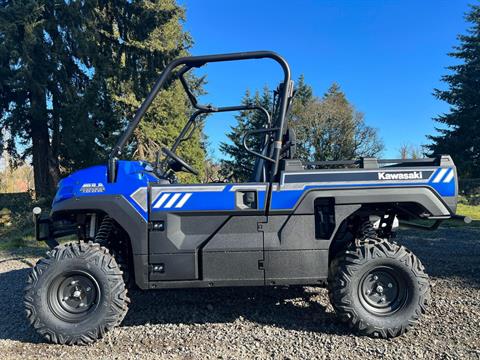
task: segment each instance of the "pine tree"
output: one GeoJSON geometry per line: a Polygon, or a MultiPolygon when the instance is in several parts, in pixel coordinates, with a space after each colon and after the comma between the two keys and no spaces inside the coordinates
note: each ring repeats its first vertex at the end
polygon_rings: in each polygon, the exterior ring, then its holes
{"type": "Polygon", "coordinates": [[[439,135],[428,137],[434,142],[426,147],[434,154],[451,154],[459,170],[460,175],[467,178],[480,178],[480,64],[480,5],[471,6],[471,12],[466,15],[466,20],[472,24],[465,35],[458,36],[461,45],[453,47],[455,51],[449,54],[453,58],[461,60],[462,63],[447,67],[453,73],[443,76],[442,80],[448,84],[448,90],[435,90],[434,95],[439,99],[445,101],[451,105],[449,113],[441,115],[433,119],[444,126],[437,128],[439,135]]]}
{"type": "Polygon", "coordinates": [[[10,0],[0,3],[0,94],[0,123],[8,134],[7,149],[15,163],[30,156],[35,170],[34,175],[37,194],[44,196],[52,193],[60,177],[59,160],[59,141],[61,125],[60,120],[62,110],[58,104],[74,103],[78,100],[77,89],[82,87],[86,78],[76,65],[72,54],[75,48],[75,44],[64,29],[70,26],[72,19],[64,16],[67,4],[62,2],[25,0],[21,1],[10,0]]]}
{"type": "MultiPolygon", "coordinates": [[[[114,1],[95,1],[94,11],[89,13],[92,41],[102,49],[108,49],[104,52],[89,51],[84,59],[85,64],[91,63],[95,71],[91,84],[105,91],[93,91],[98,105],[95,110],[105,111],[99,114],[96,129],[103,128],[103,138],[99,142],[109,150],[118,136],[111,136],[112,132],[126,125],[131,119],[166,64],[178,57],[187,55],[192,42],[190,36],[182,30],[182,23],[185,18],[184,9],[176,4],[174,0],[134,1],[118,0],[114,1]]],[[[134,138],[125,152],[126,156],[153,161],[162,146],[170,146],[186,122],[191,110],[186,94],[178,81],[172,83],[160,92],[134,134],[134,138]]],[[[187,145],[179,147],[179,154],[202,173],[205,156],[205,152],[202,140],[202,124],[187,145]]],[[[183,173],[179,175],[182,181],[198,181],[193,175],[183,173]]],[[[202,85],[195,78],[190,77],[193,87],[198,89],[202,85]]]]}
{"type": "MultiPolygon", "coordinates": [[[[237,122],[236,126],[233,126],[231,132],[226,136],[230,139],[230,143],[220,143],[220,151],[226,155],[226,159],[222,160],[221,165],[223,175],[235,181],[240,182],[248,181],[252,176],[255,165],[256,157],[246,152],[243,146],[243,138],[246,131],[263,128],[268,124],[264,114],[255,110],[240,111],[236,118],[237,122]]],[[[265,87],[261,96],[258,90],[253,97],[248,90],[242,100],[242,105],[259,105],[263,107],[268,111],[272,108],[272,98],[269,89],[265,87]]],[[[248,144],[251,149],[258,152],[262,152],[261,145],[264,137],[260,135],[253,135],[248,138],[248,144]]]]}
{"type": "MultiPolygon", "coordinates": [[[[67,172],[104,161],[116,140],[167,63],[175,58],[186,54],[191,44],[190,36],[183,31],[184,10],[172,0],[133,1],[129,0],[87,0],[83,1],[47,0],[5,0],[0,2],[0,123],[9,135],[6,146],[14,162],[31,158],[34,167],[36,196],[48,196],[53,193],[62,171],[67,172]]],[[[127,148],[126,156],[153,158],[153,146],[171,145],[174,130],[178,130],[186,122],[189,106],[179,87],[175,85],[161,94],[145,117],[145,121],[135,134],[134,142],[127,148]],[[138,147],[139,151],[133,155],[133,147],[138,147]],[[165,131],[161,124],[170,129],[165,131]]],[[[182,150],[181,155],[201,169],[205,153],[201,140],[201,129],[196,135],[196,143],[182,150]]]]}
{"type": "MultiPolygon", "coordinates": [[[[305,81],[304,77],[300,76],[295,89],[295,95],[287,118],[289,127],[295,129],[297,142],[295,158],[308,162],[313,161],[356,159],[360,157],[373,157],[379,155],[383,149],[383,144],[378,135],[377,130],[365,124],[363,113],[358,112],[348,100],[338,84],[334,83],[321,99],[313,96],[313,89],[305,81]]],[[[237,124],[228,135],[230,142],[221,144],[220,149],[227,157],[222,163],[222,173],[231,174],[233,179],[244,181],[250,179],[255,161],[255,157],[245,152],[242,141],[245,130],[258,129],[265,125],[265,120],[259,113],[247,112],[242,112],[236,117],[237,124]]],[[[272,96],[266,87],[261,98],[257,92],[252,98],[248,91],[241,103],[246,104],[258,103],[268,109],[272,108],[272,96]]],[[[259,142],[261,138],[257,137],[251,147],[259,151],[259,142]]]]}

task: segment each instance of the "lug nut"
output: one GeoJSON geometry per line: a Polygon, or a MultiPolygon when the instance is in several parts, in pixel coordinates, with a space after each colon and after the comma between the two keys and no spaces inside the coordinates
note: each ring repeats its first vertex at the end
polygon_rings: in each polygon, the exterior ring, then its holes
{"type": "Polygon", "coordinates": [[[366,293],[368,295],[372,294],[371,293],[371,290],[367,290],[366,293]]]}
{"type": "Polygon", "coordinates": [[[393,284],[392,283],[388,283],[387,287],[388,285],[388,288],[392,288],[393,286],[393,284]]]}
{"type": "Polygon", "coordinates": [[[378,276],[376,275],[372,278],[376,281],[378,280],[378,276]]]}
{"type": "Polygon", "coordinates": [[[92,289],[89,287],[87,287],[86,290],[88,292],[92,289]]]}
{"type": "Polygon", "coordinates": [[[381,297],[383,298],[380,298],[380,302],[384,303],[385,301],[385,297],[381,297]]]}

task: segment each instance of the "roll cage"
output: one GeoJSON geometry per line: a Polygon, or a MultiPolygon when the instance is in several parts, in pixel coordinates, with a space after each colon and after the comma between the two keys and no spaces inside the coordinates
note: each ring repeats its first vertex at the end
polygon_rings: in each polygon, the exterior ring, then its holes
{"type": "Polygon", "coordinates": [[[172,61],[159,76],[153,87],[118,141],[111,151],[108,162],[108,182],[116,182],[116,168],[118,157],[128,142],[137,126],[155,98],[169,80],[179,79],[192,105],[196,110],[189,119],[172,146],[171,152],[175,152],[180,143],[190,138],[196,126],[196,120],[200,115],[221,112],[226,112],[248,110],[255,110],[264,113],[267,120],[265,128],[251,130],[244,134],[243,143],[246,151],[257,157],[255,168],[254,180],[259,181],[274,178],[278,171],[281,152],[283,135],[286,131],[286,113],[293,94],[293,84],[288,63],[279,55],[271,51],[255,51],[248,52],[221,54],[202,56],[183,57],[172,61]],[[185,74],[193,68],[199,68],[209,63],[260,59],[268,58],[275,61],[281,66],[284,76],[278,91],[277,109],[273,114],[273,120],[266,108],[256,105],[248,105],[221,107],[216,107],[209,105],[200,104],[190,88],[185,78],[185,74]],[[261,154],[249,148],[246,140],[249,135],[265,134],[264,145],[271,141],[274,147],[264,146],[261,154]],[[267,171],[266,163],[270,164],[267,171]],[[181,66],[180,70],[174,71],[181,66]]]}

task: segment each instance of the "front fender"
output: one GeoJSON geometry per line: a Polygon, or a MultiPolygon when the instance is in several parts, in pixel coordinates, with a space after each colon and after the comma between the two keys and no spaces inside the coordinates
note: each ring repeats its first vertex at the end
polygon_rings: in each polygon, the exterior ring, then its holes
{"type": "Polygon", "coordinates": [[[52,208],[51,218],[63,212],[80,211],[88,210],[92,211],[99,210],[106,213],[118,223],[126,231],[129,236],[131,241],[132,251],[133,255],[144,255],[148,254],[148,226],[147,222],[134,206],[121,195],[98,195],[96,196],[74,197],[55,204],[52,208]]]}

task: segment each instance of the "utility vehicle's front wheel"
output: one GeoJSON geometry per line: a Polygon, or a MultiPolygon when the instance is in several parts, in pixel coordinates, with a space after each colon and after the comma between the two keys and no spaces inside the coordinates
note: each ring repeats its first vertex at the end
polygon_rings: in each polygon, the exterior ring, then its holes
{"type": "Polygon", "coordinates": [[[106,248],[92,242],[81,242],[58,246],[47,254],[46,258],[39,261],[30,273],[25,291],[24,301],[28,320],[38,333],[53,343],[68,344],[86,344],[91,343],[100,338],[110,329],[120,324],[127,312],[129,300],[120,268],[113,257],[106,248]]]}
{"type": "Polygon", "coordinates": [[[381,239],[369,238],[354,243],[336,258],[331,265],[336,267],[330,271],[329,288],[330,300],[340,319],[348,324],[361,334],[386,338],[401,335],[418,322],[420,317],[426,310],[430,297],[429,280],[419,259],[406,248],[381,239]]]}

